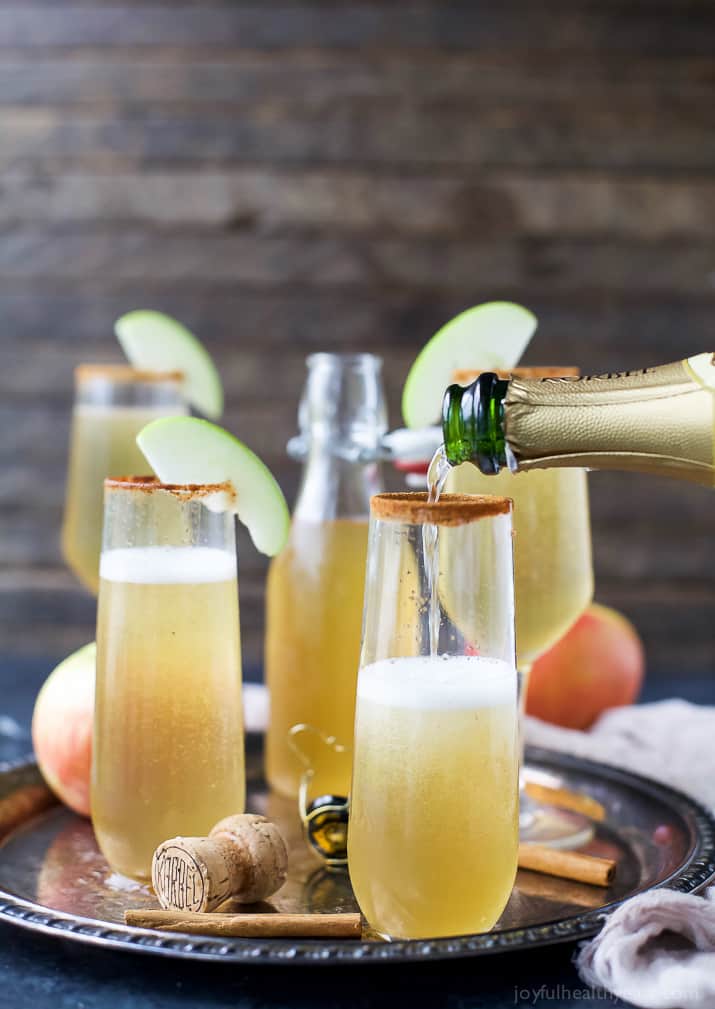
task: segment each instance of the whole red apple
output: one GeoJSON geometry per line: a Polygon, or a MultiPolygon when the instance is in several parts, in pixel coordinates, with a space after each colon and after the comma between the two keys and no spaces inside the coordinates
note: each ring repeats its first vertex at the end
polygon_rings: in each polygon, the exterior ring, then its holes
{"type": "Polygon", "coordinates": [[[533,665],[526,698],[527,713],[545,721],[573,729],[588,729],[601,713],[609,708],[631,704],[637,699],[643,680],[645,665],[644,649],[636,629],[626,617],[612,609],[598,604],[592,604],[556,645],[537,660],[533,665]]]}
{"type": "Polygon", "coordinates": [[[57,666],[45,682],[36,700],[32,723],[32,738],[38,765],[47,784],[61,801],[81,815],[88,816],[90,811],[90,778],[96,656],[95,644],[91,643],[76,651],[57,666]]]}

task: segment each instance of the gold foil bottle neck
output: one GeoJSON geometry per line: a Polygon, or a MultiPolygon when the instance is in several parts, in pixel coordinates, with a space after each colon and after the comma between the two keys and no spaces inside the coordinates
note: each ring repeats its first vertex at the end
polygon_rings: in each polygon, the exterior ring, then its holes
{"type": "Polygon", "coordinates": [[[715,485],[715,392],[706,382],[711,367],[715,387],[715,365],[704,355],[697,356],[697,377],[688,361],[635,371],[571,378],[545,378],[538,381],[516,378],[510,382],[505,401],[505,435],[519,470],[577,465],[584,468],[631,470],[671,476],[711,486],[715,485]]]}

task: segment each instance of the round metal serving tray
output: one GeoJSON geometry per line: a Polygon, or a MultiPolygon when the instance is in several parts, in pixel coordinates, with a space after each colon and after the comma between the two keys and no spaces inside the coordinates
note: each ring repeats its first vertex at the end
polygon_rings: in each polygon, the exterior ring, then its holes
{"type": "MultiPolygon", "coordinates": [[[[0,845],[0,920],[60,938],[110,948],[192,960],[249,963],[316,964],[432,960],[480,955],[585,938],[598,932],[606,912],[634,894],[662,885],[684,892],[696,892],[715,876],[715,820],[703,808],[687,796],[624,770],[535,748],[527,752],[527,767],[543,780],[591,795],[606,808],[606,818],[585,850],[617,858],[618,867],[614,883],[607,890],[520,870],[507,909],[490,933],[441,939],[387,942],[364,936],[364,941],[218,939],[157,932],[123,925],[124,909],[158,906],[150,891],[112,876],[94,841],[91,824],[57,805],[18,826],[0,845]]],[[[341,912],[358,910],[346,872],[326,870],[304,842],[295,804],[268,792],[260,776],[260,739],[249,743],[249,810],[266,814],[280,825],[289,846],[291,872],[284,886],[272,900],[273,907],[284,912],[341,912]]],[[[0,767],[0,799],[40,780],[34,763],[0,767]]]]}

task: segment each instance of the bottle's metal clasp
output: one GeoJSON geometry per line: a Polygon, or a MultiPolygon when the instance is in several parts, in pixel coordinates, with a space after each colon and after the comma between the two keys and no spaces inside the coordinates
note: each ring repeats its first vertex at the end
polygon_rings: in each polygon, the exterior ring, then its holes
{"type": "MultiPolygon", "coordinates": [[[[380,443],[372,445],[363,445],[353,442],[342,443],[334,439],[324,450],[333,456],[349,463],[365,465],[391,458],[389,450],[380,443]]],[[[310,441],[307,436],[300,434],[291,438],[286,445],[287,454],[293,461],[304,462],[308,456],[310,449],[310,441]]]]}
{"type": "Polygon", "coordinates": [[[309,801],[309,790],[315,776],[315,771],[309,758],[300,744],[300,737],[309,734],[338,754],[347,754],[350,748],[340,743],[334,736],[328,735],[306,723],[299,723],[291,727],[288,734],[288,744],[305,768],[300,781],[298,800],[299,812],[308,842],[330,868],[344,868],[347,864],[347,833],[349,809],[349,798],[326,794],[309,801]]]}

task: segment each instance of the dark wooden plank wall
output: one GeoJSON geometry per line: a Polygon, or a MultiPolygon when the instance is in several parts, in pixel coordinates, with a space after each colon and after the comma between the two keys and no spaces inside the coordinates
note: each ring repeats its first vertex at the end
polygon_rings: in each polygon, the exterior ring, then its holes
{"type": "MultiPolygon", "coordinates": [[[[3,650],[60,653],[92,637],[93,605],[61,565],[58,548],[73,365],[80,361],[119,359],[111,334],[112,319],[129,308],[147,305],[173,312],[201,334],[218,359],[228,391],[227,423],[268,459],[292,499],[298,476],[282,450],[294,427],[304,354],[314,349],[367,349],[383,353],[394,418],[405,370],[420,345],[444,319],[471,303],[499,296],[520,299],[537,311],[542,324],[529,359],[602,370],[658,363],[712,347],[715,328],[715,9],[709,0],[568,0],[476,2],[365,2],[43,3],[0,0],[0,467],[0,628],[3,650]]],[[[593,475],[592,490],[598,597],[631,614],[646,637],[652,670],[713,667],[712,498],[702,489],[624,475],[593,475]]],[[[243,540],[241,582],[244,647],[251,663],[261,656],[264,563],[243,540]]]]}

